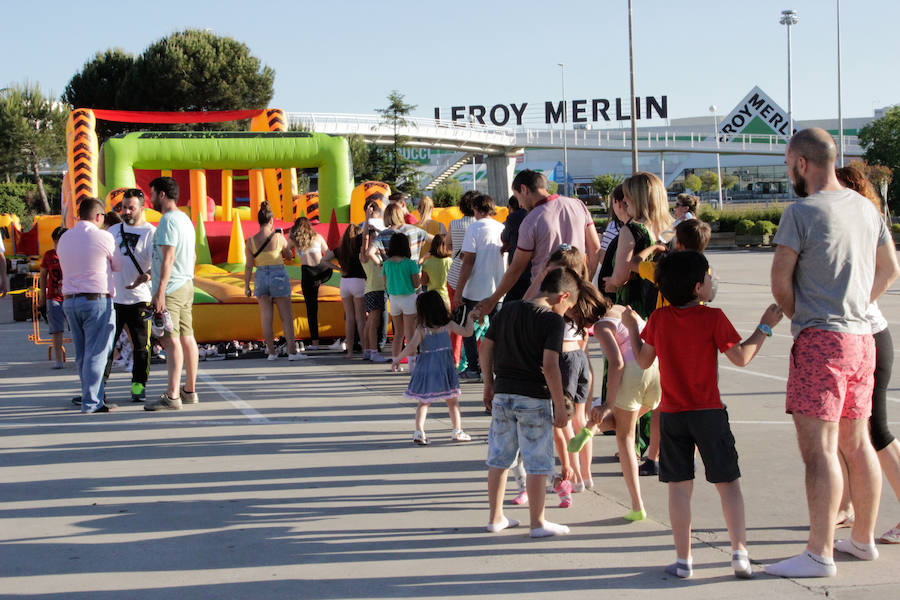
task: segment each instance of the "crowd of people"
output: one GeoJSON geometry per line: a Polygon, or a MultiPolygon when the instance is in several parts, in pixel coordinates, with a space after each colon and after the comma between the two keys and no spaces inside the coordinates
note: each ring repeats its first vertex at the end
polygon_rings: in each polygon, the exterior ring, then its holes
{"type": "MultiPolygon", "coordinates": [[[[304,359],[303,349],[319,349],[318,290],[339,269],[346,338],[330,347],[354,358],[357,341],[364,359],[410,372],[406,398],[417,401],[413,444],[427,446],[426,417],[431,402],[447,402],[454,442],[469,442],[459,414],[460,382],[482,382],[484,409],[491,417],[487,456],[489,505],[487,531],[496,533],[520,524],[503,513],[507,474],[512,468],[519,485],[513,503],[529,507],[530,537],[565,535],[570,529],[545,518],[548,485],[570,507],[573,494],[591,488],[592,437],[602,431],[615,432],[619,463],[632,508],[623,517],[631,522],[647,518],[638,477],[653,474],[667,484],[676,560],[665,569],[676,577],[691,577],[691,507],[696,451],[719,495],[732,547],[731,564],[737,578],[751,577],[738,456],[726,409],[718,390],[718,353],[739,367],[750,363],[783,315],[790,319],[793,338],[785,410],[792,415],[806,472],[810,520],[809,543],[801,554],[766,567],[768,573],[789,577],[834,576],[834,549],[868,561],[878,557],[874,528],[881,488],[881,466],[900,499],[900,446],[887,429],[885,394],[893,356],[891,338],[876,301],[900,274],[893,245],[876,195],[860,173],[835,169],[835,143],[824,130],[808,129],[793,135],[785,153],[789,173],[799,200],[786,208],[776,238],[771,280],[774,303],[764,309],[754,332],[743,340],[722,310],[712,306],[717,281],[703,253],[710,238],[709,226],[696,219],[697,198],[679,195],[672,218],[664,185],[653,173],[635,172],[612,193],[610,224],[601,237],[582,201],[550,193],[545,176],[529,169],[515,175],[506,224],[498,222],[493,198],[468,191],[458,203],[462,216],[445,227],[433,219],[430,198],[419,202],[419,220],[409,214],[403,194],[367,198],[364,222],[348,225],[337,248],[331,248],[302,216],[287,233],[275,228],[272,212],[264,202],[257,215],[260,229],[246,244],[245,294],[257,297],[269,361],[279,358],[273,334],[274,306],[281,315],[289,360],[304,359]],[[299,260],[310,331],[309,345],[295,339],[285,258],[299,260]],[[602,348],[604,369],[594,372],[589,353],[589,333],[602,348]],[[394,333],[390,359],[382,354],[389,317],[394,333]],[[835,524],[851,526],[847,539],[834,541],[835,524]],[[645,451],[646,460],[639,465],[637,447],[645,451]]],[[[144,195],[131,189],[122,201],[121,222],[103,230],[104,206],[96,199],[82,201],[74,229],[54,232],[55,249],[42,259],[41,279],[53,336],[60,334],[63,313],[71,329],[84,413],[109,412],[104,392],[115,339],[126,329],[134,346],[131,396],[147,410],[177,409],[196,401],[197,347],[192,330],[194,227],[177,205],[178,188],[173,178],[161,177],[150,182],[152,207],[163,214],[156,228],[143,220],[144,195]],[[154,401],[146,398],[151,323],[167,353],[167,391],[154,401]]],[[[900,543],[900,524],[878,538],[885,543],[900,543]]]]}

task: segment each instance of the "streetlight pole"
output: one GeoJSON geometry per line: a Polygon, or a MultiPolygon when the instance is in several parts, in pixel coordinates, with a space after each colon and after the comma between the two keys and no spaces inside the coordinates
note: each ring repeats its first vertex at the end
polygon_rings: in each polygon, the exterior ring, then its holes
{"type": "Polygon", "coordinates": [[[565,67],[564,63],[557,63],[561,70],[562,97],[563,103],[563,132],[564,160],[564,174],[563,195],[568,197],[568,172],[567,149],[567,107],[565,89],[565,67]]]}
{"type": "Polygon", "coordinates": [[[837,16],[837,70],[838,92],[838,109],[839,131],[839,142],[840,166],[844,167],[844,132],[842,112],[842,90],[841,67],[842,60],[841,53],[840,0],[836,0],[837,16]]]}
{"type": "Polygon", "coordinates": [[[719,154],[720,145],[717,116],[717,109],[716,105],[712,105],[708,108],[714,117],[714,134],[716,142],[716,150],[717,148],[716,157],[717,172],[718,188],[718,209],[723,210],[723,203],[722,180],[720,162],[720,152],[719,154]]]}
{"type": "Polygon", "coordinates": [[[797,24],[799,20],[798,13],[792,9],[782,11],[782,16],[779,22],[787,27],[787,46],[788,68],[788,101],[789,137],[793,136],[792,91],[792,60],[791,27],[797,24]]]}
{"type": "Polygon", "coordinates": [[[638,150],[637,143],[636,110],[635,88],[634,81],[633,34],[632,0],[628,0],[628,27],[629,49],[630,77],[631,136],[632,169],[634,173],[638,171],[638,150]]]}

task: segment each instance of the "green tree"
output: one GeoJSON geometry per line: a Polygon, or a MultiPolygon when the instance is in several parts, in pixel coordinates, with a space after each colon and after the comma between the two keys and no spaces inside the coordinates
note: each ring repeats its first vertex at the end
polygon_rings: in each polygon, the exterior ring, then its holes
{"type": "Polygon", "coordinates": [[[32,85],[27,83],[10,87],[0,99],[0,121],[3,125],[0,135],[0,148],[4,148],[6,168],[30,173],[34,180],[43,212],[50,212],[50,208],[40,171],[45,164],[61,161],[65,156],[65,127],[69,110],[68,106],[42,94],[37,84],[32,85]]]}
{"type": "MultiPolygon", "coordinates": [[[[64,91],[62,99],[75,108],[118,109],[127,109],[136,108],[126,103],[132,99],[122,84],[127,78],[134,67],[135,59],[133,55],[119,48],[112,48],[102,52],[97,52],[93,58],[85,62],[81,70],[71,78],[64,91]]],[[[103,141],[114,135],[137,129],[140,125],[98,120],[96,126],[98,138],[103,141]]]]}
{"type": "Polygon", "coordinates": [[[548,180],[548,186],[547,191],[551,194],[556,194],[558,191],[559,187],[559,183],[556,182],[551,180],[548,180]]]}
{"type": "Polygon", "coordinates": [[[603,174],[593,178],[591,185],[593,190],[601,196],[604,202],[606,202],[610,193],[620,184],[624,181],[624,177],[617,174],[603,174]]]}
{"type": "Polygon", "coordinates": [[[355,182],[360,183],[368,179],[372,168],[370,154],[370,149],[368,145],[362,137],[358,135],[352,135],[347,138],[349,146],[355,182]]]}
{"type": "Polygon", "coordinates": [[[719,184],[719,179],[716,173],[711,171],[706,171],[699,176],[702,183],[701,191],[709,192],[718,190],[719,184]]]}
{"type": "MultiPolygon", "coordinates": [[[[188,29],[163,38],[152,44],[136,59],[118,49],[110,49],[87,61],[80,72],[72,77],[64,95],[65,100],[75,106],[127,110],[184,111],[259,109],[267,107],[273,95],[274,71],[252,55],[246,45],[230,37],[217,35],[209,31],[188,29]]],[[[240,122],[179,125],[151,125],[152,129],[201,129],[214,130],[246,128],[246,122],[240,122]]],[[[101,143],[111,134],[132,130],[146,130],[149,126],[138,124],[104,124],[97,127],[101,143]]]]}
{"type": "Polygon", "coordinates": [[[703,182],[697,175],[692,173],[684,177],[684,185],[685,189],[696,192],[701,190],[703,186],[703,182]]]}
{"type": "Polygon", "coordinates": [[[460,198],[464,192],[462,184],[456,179],[451,177],[442,182],[435,187],[432,196],[434,203],[436,207],[446,207],[458,205],[460,198]]]}
{"type": "Polygon", "coordinates": [[[900,165],[900,106],[895,106],[886,110],[883,117],[872,122],[862,128],[858,135],[861,146],[866,150],[864,156],[867,163],[888,167],[893,173],[892,181],[889,186],[888,197],[889,202],[894,210],[900,205],[900,165]]]}
{"type": "Polygon", "coordinates": [[[723,180],[722,185],[723,189],[731,189],[740,182],[740,178],[738,176],[731,174],[723,174],[723,180]]]}
{"type": "Polygon", "coordinates": [[[392,189],[403,192],[411,196],[417,196],[419,192],[419,181],[421,174],[414,168],[414,162],[402,154],[401,149],[409,142],[409,138],[400,134],[400,129],[408,125],[407,117],[416,105],[407,104],[404,100],[404,95],[394,89],[388,96],[388,107],[374,110],[382,116],[381,123],[391,128],[392,132],[392,144],[382,147],[372,147],[369,156],[373,166],[373,170],[382,173],[380,179],[390,185],[392,189]]]}

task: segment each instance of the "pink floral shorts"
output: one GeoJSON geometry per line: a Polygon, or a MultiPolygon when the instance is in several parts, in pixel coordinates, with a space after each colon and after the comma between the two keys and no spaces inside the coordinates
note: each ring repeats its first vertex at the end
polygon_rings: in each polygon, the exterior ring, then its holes
{"type": "Polygon", "coordinates": [[[870,417],[874,381],[875,349],[873,336],[836,332],[808,327],[799,334],[792,347],[786,397],[786,413],[798,414],[836,423],[840,418],[865,419],[870,417]]]}

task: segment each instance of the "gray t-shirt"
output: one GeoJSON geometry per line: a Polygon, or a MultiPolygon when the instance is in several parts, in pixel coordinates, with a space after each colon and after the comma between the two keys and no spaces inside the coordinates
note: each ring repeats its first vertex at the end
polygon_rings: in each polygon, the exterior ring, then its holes
{"type": "Polygon", "coordinates": [[[876,248],[893,241],[881,216],[869,200],[849,189],[838,191],[823,191],[802,199],[787,207],[781,219],[774,243],[792,248],[798,253],[798,261],[793,274],[795,309],[791,325],[792,335],[796,338],[802,330],[812,327],[825,330],[856,334],[866,334],[872,331],[866,315],[874,279],[876,248]]]}

